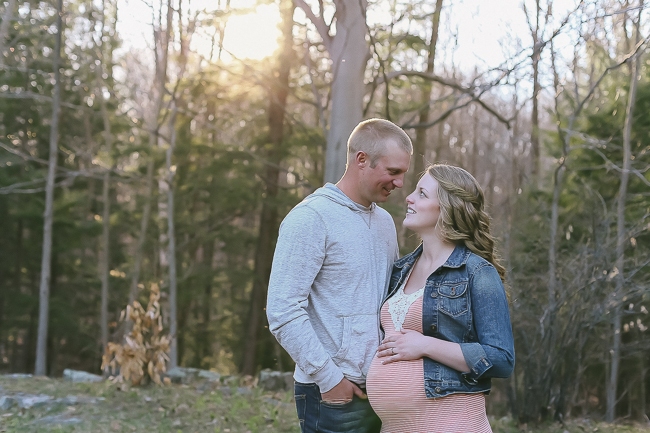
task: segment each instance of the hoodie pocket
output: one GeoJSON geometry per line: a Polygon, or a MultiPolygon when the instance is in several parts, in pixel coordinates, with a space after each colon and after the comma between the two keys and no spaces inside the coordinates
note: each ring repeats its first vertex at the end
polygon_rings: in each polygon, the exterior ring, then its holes
{"type": "Polygon", "coordinates": [[[341,346],[333,357],[333,359],[347,377],[354,381],[363,381],[374,356],[380,341],[379,333],[378,314],[359,314],[361,315],[347,316],[343,318],[343,332],[341,346]]]}
{"type": "Polygon", "coordinates": [[[351,318],[346,316],[347,317],[343,317],[343,327],[341,341],[341,345],[337,351],[332,357],[337,360],[341,360],[345,359],[350,347],[351,333],[351,318]]]}

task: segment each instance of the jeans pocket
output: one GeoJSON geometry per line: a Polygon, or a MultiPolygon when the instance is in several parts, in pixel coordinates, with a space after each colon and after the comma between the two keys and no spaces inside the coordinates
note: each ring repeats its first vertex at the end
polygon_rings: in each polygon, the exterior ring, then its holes
{"type": "Polygon", "coordinates": [[[298,418],[301,424],[301,426],[304,422],[306,414],[307,403],[306,400],[306,396],[305,394],[302,394],[298,395],[294,395],[297,413],[298,418]]]}
{"type": "Polygon", "coordinates": [[[379,422],[377,417],[371,409],[368,401],[360,399],[355,396],[352,400],[341,404],[323,401],[320,402],[320,411],[317,431],[322,432],[335,433],[364,433],[379,432],[379,422]]]}
{"type": "Polygon", "coordinates": [[[333,400],[329,401],[325,400],[321,400],[321,405],[330,408],[335,408],[333,409],[341,408],[345,408],[349,406],[353,401],[353,399],[344,400],[342,399],[340,400],[333,400]]]}
{"type": "Polygon", "coordinates": [[[343,409],[347,408],[353,404],[351,403],[355,400],[352,398],[348,400],[330,400],[332,401],[325,400],[321,400],[320,405],[326,407],[326,408],[335,409],[343,409]]]}

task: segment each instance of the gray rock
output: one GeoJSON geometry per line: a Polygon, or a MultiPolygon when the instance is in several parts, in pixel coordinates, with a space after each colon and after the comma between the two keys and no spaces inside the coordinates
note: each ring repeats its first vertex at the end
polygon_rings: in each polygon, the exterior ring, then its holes
{"type": "Polygon", "coordinates": [[[95,404],[101,401],[103,401],[106,399],[103,397],[91,397],[83,396],[79,397],[79,396],[70,395],[63,398],[57,399],[55,403],[60,403],[69,406],[81,404],[95,404]]]}
{"type": "Polygon", "coordinates": [[[202,381],[217,382],[221,380],[221,375],[215,372],[195,368],[179,367],[174,367],[166,372],[163,376],[169,377],[173,384],[174,383],[189,384],[196,381],[202,381]]]}
{"type": "Polygon", "coordinates": [[[264,369],[259,373],[258,386],[269,391],[283,391],[293,389],[294,381],[292,372],[283,372],[273,371],[269,369],[264,369]]]}
{"type": "Polygon", "coordinates": [[[16,379],[22,379],[31,378],[32,376],[32,374],[26,374],[17,373],[13,374],[10,374],[5,377],[16,379]]]}
{"type": "Polygon", "coordinates": [[[55,401],[58,403],[65,404],[63,405],[69,406],[76,405],[81,403],[81,398],[76,396],[72,396],[70,395],[55,401]]]}
{"type": "Polygon", "coordinates": [[[63,373],[64,380],[70,381],[74,383],[95,382],[100,382],[104,380],[102,376],[86,372],[69,369],[65,369],[63,373]]]}
{"type": "Polygon", "coordinates": [[[221,374],[207,370],[200,370],[198,376],[211,382],[219,382],[221,378],[221,374]]]}
{"type": "Polygon", "coordinates": [[[56,398],[43,394],[36,395],[19,393],[14,395],[6,395],[0,396],[0,410],[7,410],[15,406],[25,409],[29,409],[35,407],[57,404],[62,404],[68,406],[83,404],[96,404],[106,399],[102,397],[78,396],[70,395],[63,398],[56,398]]]}
{"type": "Polygon", "coordinates": [[[229,386],[235,386],[239,384],[240,379],[238,376],[230,375],[228,376],[224,376],[222,379],[223,384],[229,386]]]}
{"type": "Polygon", "coordinates": [[[7,410],[16,405],[16,401],[13,397],[9,396],[0,396],[0,410],[7,410]]]}
{"type": "Polygon", "coordinates": [[[237,393],[241,395],[250,395],[252,394],[252,390],[250,388],[242,387],[238,387],[237,389],[237,393]]]}
{"type": "Polygon", "coordinates": [[[172,383],[187,383],[189,379],[187,373],[182,368],[178,367],[174,367],[166,372],[164,376],[168,376],[172,383]]]}
{"type": "Polygon", "coordinates": [[[53,397],[46,395],[42,394],[40,395],[36,395],[16,396],[17,403],[20,408],[29,409],[35,407],[43,406],[53,401],[53,397]]]}
{"type": "Polygon", "coordinates": [[[36,420],[33,424],[49,424],[68,425],[80,424],[83,421],[79,418],[74,417],[70,418],[65,417],[65,415],[54,415],[52,416],[47,416],[36,420]]]}

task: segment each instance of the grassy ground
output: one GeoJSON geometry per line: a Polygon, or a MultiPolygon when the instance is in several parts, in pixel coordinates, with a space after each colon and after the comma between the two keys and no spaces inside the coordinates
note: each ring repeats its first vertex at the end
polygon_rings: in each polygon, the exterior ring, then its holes
{"type": "Polygon", "coordinates": [[[294,406],[289,393],[269,393],[259,389],[218,384],[201,383],[196,386],[182,385],[158,386],[124,389],[110,382],[86,384],[75,384],[57,379],[43,379],[39,378],[15,379],[0,376],[0,395],[19,393],[36,395],[43,394],[58,398],[69,396],[104,398],[96,403],[84,403],[73,405],[59,404],[23,409],[15,407],[0,412],[0,432],[221,432],[241,433],[248,432],[298,432],[294,406]]]}
{"type": "MultiPolygon", "coordinates": [[[[75,384],[56,379],[40,378],[27,378],[19,379],[0,375],[0,396],[18,394],[47,395],[59,400],[71,395],[83,399],[95,398],[95,403],[71,404],[64,402],[25,409],[15,407],[0,411],[0,432],[217,432],[246,433],[262,432],[266,433],[299,432],[291,394],[266,392],[260,389],[231,385],[200,383],[193,385],[172,385],[164,387],[124,388],[111,383],[75,384]]],[[[584,420],[570,421],[566,425],[552,424],[541,426],[520,426],[507,418],[490,420],[495,433],[584,433],[588,432],[609,433],[650,433],[650,427],[627,425],[610,425],[584,420]]]]}
{"type": "Polygon", "coordinates": [[[563,425],[559,423],[548,423],[541,425],[518,425],[512,419],[506,418],[497,420],[491,419],[491,425],[494,433],[593,433],[650,433],[650,426],[637,424],[611,424],[593,421],[589,419],[569,420],[563,425]]]}

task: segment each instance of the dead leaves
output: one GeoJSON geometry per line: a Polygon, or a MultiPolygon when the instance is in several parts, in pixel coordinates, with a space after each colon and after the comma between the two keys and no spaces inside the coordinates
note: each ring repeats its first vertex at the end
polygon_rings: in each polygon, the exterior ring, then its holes
{"type": "MultiPolygon", "coordinates": [[[[120,383],[126,381],[135,386],[145,384],[149,379],[162,386],[161,373],[166,372],[166,365],[169,360],[168,354],[170,350],[171,337],[162,334],[163,328],[159,301],[160,297],[160,290],[157,284],[152,284],[147,308],[146,311],[138,301],[134,301],[132,305],[127,305],[120,315],[120,321],[129,320],[132,324],[132,328],[122,344],[114,343],[108,343],[107,347],[102,359],[102,370],[108,369],[112,375],[111,380],[120,383]]],[[[165,384],[170,383],[166,379],[165,384]]]]}

